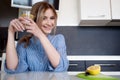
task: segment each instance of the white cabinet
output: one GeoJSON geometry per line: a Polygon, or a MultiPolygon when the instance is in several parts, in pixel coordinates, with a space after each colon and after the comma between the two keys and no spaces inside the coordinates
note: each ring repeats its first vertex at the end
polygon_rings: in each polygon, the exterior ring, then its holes
{"type": "Polygon", "coordinates": [[[111,15],[112,19],[110,23],[106,24],[109,26],[120,26],[120,0],[111,0],[111,15]]]}
{"type": "Polygon", "coordinates": [[[112,19],[120,19],[120,0],[111,0],[111,9],[112,15],[112,19]]]}
{"type": "Polygon", "coordinates": [[[80,0],[80,6],[79,4],[80,8],[79,6],[80,14],[79,12],[80,16],[80,25],[82,26],[86,25],[84,26],[97,26],[95,25],[100,26],[105,25],[109,22],[111,21],[111,15],[110,4],[110,0],[80,0]]]}

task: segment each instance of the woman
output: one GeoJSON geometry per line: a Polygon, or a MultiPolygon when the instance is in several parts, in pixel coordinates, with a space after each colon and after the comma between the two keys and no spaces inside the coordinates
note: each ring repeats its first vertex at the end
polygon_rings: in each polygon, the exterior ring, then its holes
{"type": "Polygon", "coordinates": [[[51,32],[55,31],[56,27],[57,19],[57,15],[55,10],[53,6],[52,6],[46,2],[39,2],[35,4],[34,4],[31,10],[31,14],[35,16],[34,22],[32,19],[25,17],[21,17],[17,19],[12,20],[10,23],[8,31],[8,38],[6,52],[6,56],[5,71],[9,73],[17,73],[29,71],[53,71],[51,72],[58,71],[56,72],[63,71],[67,71],[68,67],[68,63],[66,52],[66,46],[64,38],[64,36],[60,34],[54,35],[50,35],[51,32]],[[31,33],[31,35],[24,36],[19,42],[17,45],[17,47],[15,47],[14,35],[16,31],[23,31],[25,30],[29,33],[31,33]]]}

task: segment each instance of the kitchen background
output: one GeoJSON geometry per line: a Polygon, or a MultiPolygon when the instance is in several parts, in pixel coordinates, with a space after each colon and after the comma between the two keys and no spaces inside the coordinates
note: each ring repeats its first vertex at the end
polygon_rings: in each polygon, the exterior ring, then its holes
{"type": "MultiPolygon", "coordinates": [[[[61,33],[65,35],[66,42],[68,55],[78,55],[76,56],[87,55],[91,56],[98,55],[105,55],[116,56],[120,56],[120,26],[120,6],[117,6],[118,2],[119,4],[120,2],[119,0],[59,0],[59,10],[57,10],[58,16],[58,25],[57,33],[61,33]]],[[[11,6],[11,1],[9,0],[1,0],[0,7],[0,54],[1,56],[4,51],[5,53],[5,49],[7,40],[7,31],[10,20],[11,20],[18,17],[20,13],[23,9],[12,7],[11,6]]],[[[77,67],[75,66],[70,67],[69,70],[73,70],[75,69],[76,71],[81,70],[85,70],[86,64],[86,63],[89,65],[95,63],[102,63],[96,60],[96,62],[91,62],[84,60],[82,61],[75,61],[77,62],[72,61],[69,63],[73,63],[78,64],[77,67]],[[80,69],[79,65],[82,65],[81,69],[80,69]]],[[[120,71],[120,61],[118,60],[114,61],[103,61],[108,64],[108,63],[111,64],[110,62],[111,62],[117,65],[114,66],[113,65],[111,66],[115,67],[115,71],[120,71]]],[[[25,33],[19,33],[17,39],[15,34],[15,39],[17,40],[25,33]]],[[[105,68],[104,70],[112,70],[110,64],[110,68],[106,67],[105,68]]]]}

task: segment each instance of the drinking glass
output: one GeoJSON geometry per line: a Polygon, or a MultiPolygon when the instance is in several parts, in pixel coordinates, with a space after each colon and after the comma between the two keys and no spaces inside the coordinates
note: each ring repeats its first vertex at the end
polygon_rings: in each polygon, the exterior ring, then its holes
{"type": "MultiPolygon", "coordinates": [[[[26,11],[22,11],[21,17],[27,17],[32,19],[33,20],[34,20],[34,16],[32,14],[31,15],[29,10],[28,10],[24,10],[26,11]]],[[[27,24],[23,25],[25,26],[26,29],[27,24]]],[[[26,20],[26,22],[31,22],[27,20],[26,20]]],[[[25,29],[25,31],[26,31],[26,30],[25,29]]]]}
{"type": "Polygon", "coordinates": [[[31,15],[29,10],[25,10],[24,12],[23,10],[21,16],[23,17],[27,17],[33,19],[34,21],[34,17],[32,14],[31,15]]]}

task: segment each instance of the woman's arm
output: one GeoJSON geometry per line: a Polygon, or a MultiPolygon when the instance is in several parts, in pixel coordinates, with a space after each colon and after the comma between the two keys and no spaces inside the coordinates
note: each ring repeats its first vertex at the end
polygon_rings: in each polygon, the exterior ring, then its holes
{"type": "Polygon", "coordinates": [[[54,43],[55,48],[58,52],[60,55],[60,60],[58,66],[55,68],[52,67],[51,64],[47,64],[49,65],[49,70],[52,71],[57,71],[57,72],[61,71],[59,72],[63,71],[67,71],[69,64],[69,60],[68,62],[67,56],[66,45],[64,37],[62,34],[57,34],[59,35],[56,35],[54,39],[52,41],[53,45],[54,43]]]}
{"type": "Polygon", "coordinates": [[[16,51],[14,37],[14,33],[11,33],[9,30],[8,32],[8,38],[6,50],[6,61],[7,65],[6,63],[8,69],[15,70],[17,66],[18,62],[17,52],[16,51]]]}
{"type": "Polygon", "coordinates": [[[43,34],[44,35],[40,35],[39,37],[39,41],[40,40],[43,46],[47,56],[48,56],[48,58],[53,67],[56,68],[58,65],[60,61],[60,54],[54,47],[50,42],[47,37],[43,34]]]}
{"type": "Polygon", "coordinates": [[[23,25],[22,25],[18,19],[15,19],[11,21],[8,29],[8,37],[6,51],[6,64],[8,69],[15,70],[18,64],[18,58],[15,45],[14,35],[16,31],[23,31],[24,29],[23,25]]]}

